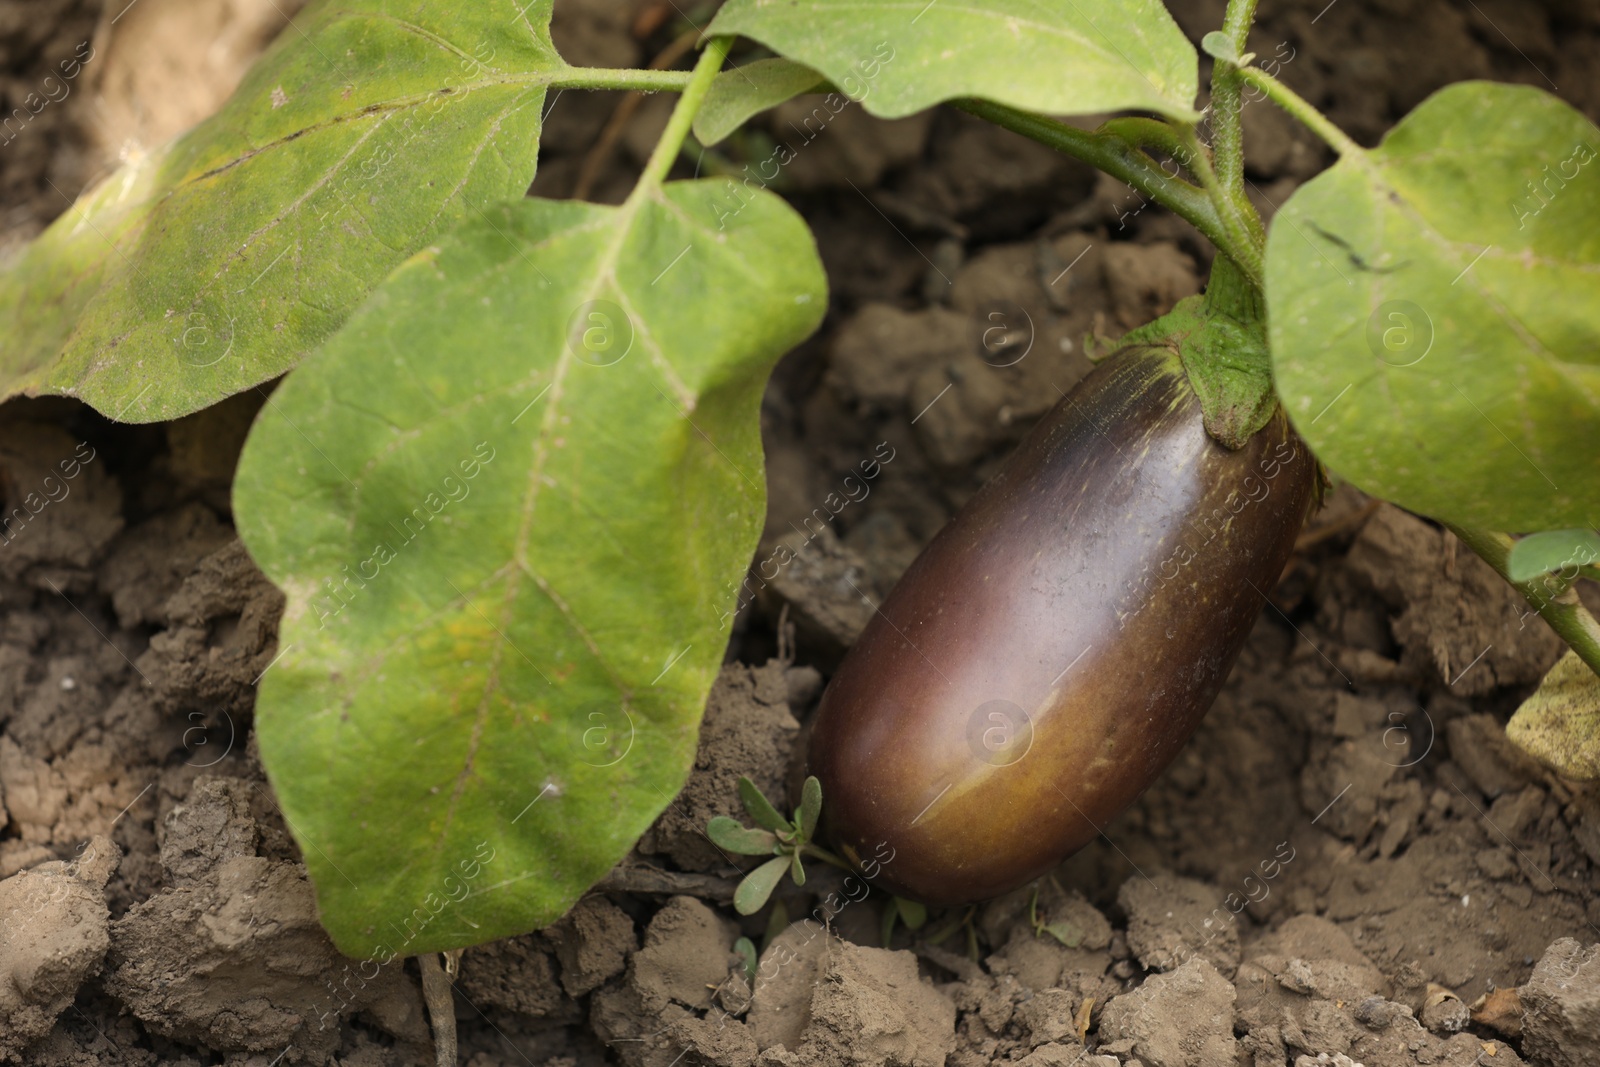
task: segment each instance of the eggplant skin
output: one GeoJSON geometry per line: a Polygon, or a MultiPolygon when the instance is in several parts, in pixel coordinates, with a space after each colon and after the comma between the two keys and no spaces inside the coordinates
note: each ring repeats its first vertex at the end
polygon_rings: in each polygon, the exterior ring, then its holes
{"type": "Polygon", "coordinates": [[[992,898],[1037,878],[1087,843],[1150,784],[1189,740],[1226,678],[1262,605],[1284,569],[1319,484],[1315,461],[1280,411],[1237,452],[1206,435],[1199,401],[1170,346],[1125,348],[1097,367],[1040,422],[998,472],[934,538],[894,588],[841,664],[822,699],[809,746],[809,765],[823,786],[825,836],[849,857],[888,856],[875,870],[875,884],[928,904],[961,904],[992,898]]]}

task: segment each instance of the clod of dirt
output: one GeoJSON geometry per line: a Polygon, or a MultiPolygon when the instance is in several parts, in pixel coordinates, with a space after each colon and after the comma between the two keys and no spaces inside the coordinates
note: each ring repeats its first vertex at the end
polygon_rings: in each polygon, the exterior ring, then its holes
{"type": "Polygon", "coordinates": [[[1421,1013],[1421,1023],[1436,1034],[1452,1034],[1461,1031],[1470,1021],[1470,1010],[1454,992],[1436,985],[1430,985],[1421,1013]]]}
{"type": "Polygon", "coordinates": [[[603,896],[591,895],[582,899],[556,924],[542,933],[553,946],[560,965],[562,986],[569,996],[576,997],[587,994],[624,970],[629,958],[638,948],[638,941],[631,918],[603,896]]]}
{"type": "Polygon", "coordinates": [[[237,723],[254,709],[255,683],[276,655],[276,633],[284,602],[283,595],[260,572],[236,538],[204,557],[162,607],[168,628],[150,638],[150,649],[139,661],[140,668],[151,681],[157,706],[171,713],[197,711],[212,715],[224,713],[237,723]]]}
{"type": "MultiPolygon", "coordinates": [[[[623,981],[597,990],[591,1001],[590,1025],[628,1067],[668,1067],[682,1058],[686,1044],[704,1049],[717,1046],[716,1038],[699,1027],[702,1018],[691,1009],[710,1009],[718,987],[724,983],[737,959],[732,947],[738,931],[733,924],[693,897],[675,896],[654,916],[645,932],[643,946],[633,954],[623,981]]],[[[713,1025],[743,1029],[744,1023],[725,1016],[713,1025]]],[[[734,1056],[746,1047],[743,1039],[733,1039],[734,1056]]],[[[741,1065],[711,1060],[721,1067],[747,1067],[748,1061],[741,1065]]]]}
{"type": "Polygon", "coordinates": [[[867,407],[890,411],[903,409],[911,383],[928,365],[969,359],[978,350],[978,326],[966,315],[938,306],[910,312],[885,303],[871,302],[840,326],[833,343],[825,381],[853,408],[867,407]]]}
{"type": "Polygon", "coordinates": [[[400,961],[356,963],[340,956],[317,921],[314,895],[302,865],[244,853],[246,843],[261,839],[248,811],[248,783],[235,779],[201,779],[184,805],[170,813],[162,859],[171,888],[136,905],[112,925],[106,989],[154,1033],[228,1052],[289,1051],[287,1063],[325,1063],[340,1045],[340,1021],[360,1013],[401,1042],[420,1050],[429,1039],[418,985],[402,973],[400,961]],[[214,827],[220,840],[211,846],[201,840],[214,827]]]}
{"type": "MultiPolygon", "coordinates": [[[[909,952],[869,948],[821,934],[821,980],[812,983],[807,1011],[809,1019],[796,1047],[785,1047],[794,1055],[787,1062],[802,1067],[941,1067],[955,1047],[955,1006],[947,996],[920,977],[916,957],[909,952]]],[[[795,979],[787,988],[805,995],[801,979],[795,979]]]]}
{"type": "Polygon", "coordinates": [[[807,523],[806,527],[779,538],[772,546],[763,546],[762,559],[772,559],[782,565],[758,593],[758,601],[768,613],[776,617],[779,604],[788,604],[800,644],[814,650],[817,660],[836,663],[872,617],[885,591],[878,587],[865,560],[839,541],[831,526],[807,523]]]}
{"type": "Polygon", "coordinates": [[[469,1002],[479,1008],[499,1008],[529,1017],[574,1022],[582,1016],[577,1003],[563,994],[547,943],[541,934],[530,934],[472,947],[463,954],[456,984],[469,1002]]]}
{"type": "Polygon", "coordinates": [[[187,800],[172,809],[164,820],[165,837],[160,846],[160,861],[170,883],[175,886],[196,884],[230,857],[255,857],[260,837],[257,823],[251,811],[255,783],[239,778],[203,776],[195,781],[187,800]]]}
{"type": "Polygon", "coordinates": [[[1240,956],[1240,940],[1237,925],[1222,918],[1226,911],[1218,912],[1222,903],[1215,889],[1193,880],[1159,873],[1152,878],[1138,876],[1128,879],[1118,891],[1118,903],[1128,915],[1127,944],[1144,967],[1159,971],[1174,971],[1196,954],[1205,959],[1224,976],[1231,977],[1237,969],[1240,956]]]}
{"type": "Polygon", "coordinates": [[[233,535],[206,506],[194,502],[175,511],[164,513],[128,531],[117,542],[101,566],[98,577],[101,588],[109,590],[119,624],[125,628],[165,623],[164,604],[196,569],[200,561],[233,540],[233,535]]]}
{"type": "Polygon", "coordinates": [[[78,591],[89,586],[88,571],[123,527],[121,491],[95,448],[53,426],[17,420],[0,427],[0,537],[4,537],[0,560],[0,580],[22,583],[48,593],[78,591]]]}
{"type": "Polygon", "coordinates": [[[1403,649],[1402,665],[1438,680],[1459,695],[1477,695],[1499,687],[1537,682],[1556,661],[1562,647],[1560,640],[1531,610],[1524,600],[1487,565],[1450,535],[1386,503],[1367,521],[1351,548],[1347,561],[1353,573],[1367,582],[1396,614],[1391,621],[1393,636],[1403,649]]]}
{"type": "Polygon", "coordinates": [[[1106,245],[1104,271],[1115,318],[1124,329],[1131,329],[1149,322],[1170,310],[1180,300],[1200,292],[1198,269],[1192,258],[1171,242],[1160,241],[1147,245],[1117,243],[1106,245]]]}
{"type": "Polygon", "coordinates": [[[788,706],[789,688],[784,664],[775,660],[758,669],[734,663],[724,668],[712,688],[701,727],[695,764],[688,782],[672,805],[657,820],[639,843],[639,852],[668,854],[681,868],[693,871],[719,870],[731,865],[729,858],[712,844],[705,834],[706,824],[717,815],[746,819],[738,794],[738,778],[747,775],[780,809],[786,805],[785,781],[792,744],[799,727],[788,706]]]}
{"type": "Polygon", "coordinates": [[[811,1004],[814,992],[825,971],[828,937],[817,923],[808,921],[789,925],[774,939],[760,958],[747,1021],[759,1048],[763,1050],[779,1045],[791,1050],[798,1048],[811,1018],[811,1004]]]}
{"type": "Polygon", "coordinates": [[[1112,1000],[1104,1010],[1099,1029],[1108,1051],[1132,1054],[1151,1067],[1234,1067],[1237,1045],[1233,1030],[1235,989],[1205,958],[1195,957],[1169,973],[1153,975],[1136,990],[1112,1000]]]}
{"type": "Polygon", "coordinates": [[[31,1042],[49,1033],[57,1016],[72,1003],[83,981],[99,971],[109,945],[108,910],[102,890],[121,857],[120,850],[105,837],[94,837],[81,856],[70,862],[49,862],[0,881],[0,914],[6,917],[0,932],[0,1059],[16,1056],[31,1042]]]}
{"type": "Polygon", "coordinates": [[[1450,720],[1446,727],[1449,755],[1485,797],[1493,799],[1507,793],[1519,792],[1530,784],[1539,782],[1543,777],[1541,768],[1537,762],[1519,750],[1506,739],[1506,732],[1492,714],[1475,713],[1450,720]]]}
{"type": "Polygon", "coordinates": [[[1246,955],[1252,962],[1273,975],[1288,988],[1330,1000],[1361,1004],[1374,995],[1380,999],[1389,991],[1389,984],[1380,971],[1359,950],[1344,930],[1321,916],[1299,915],[1288,919],[1276,930],[1258,939],[1250,947],[1246,955]]]}
{"type": "Polygon", "coordinates": [[[1532,1061],[1552,1067],[1595,1067],[1600,1064],[1600,943],[1585,949],[1573,938],[1562,938],[1551,944],[1534,969],[1529,981],[1517,991],[1524,1008],[1523,1024],[1524,1050],[1532,1061]]]}

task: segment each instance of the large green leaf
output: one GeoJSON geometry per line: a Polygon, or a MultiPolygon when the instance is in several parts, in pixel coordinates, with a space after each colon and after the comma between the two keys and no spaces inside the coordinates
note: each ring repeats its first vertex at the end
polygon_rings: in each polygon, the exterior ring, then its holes
{"type": "Polygon", "coordinates": [[[1572,108],[1538,89],[1477,82],[1454,85],[1427,99],[1370,152],[1355,152],[1297,191],[1273,221],[1266,254],[1271,346],[1279,391],[1298,429],[1325,464],[1362,488],[1419,512],[1466,526],[1519,531],[1600,526],[1600,214],[1600,130],[1572,108]]]}
{"type": "Polygon", "coordinates": [[[257,419],[240,463],[234,499],[240,533],[254,558],[287,595],[279,661],[262,678],[257,710],[261,754],[316,884],[322,920],[342,950],[353,955],[409,954],[487,941],[549,924],[621,857],[683,784],[694,756],[699,719],[728,638],[727,616],[761,528],[765,495],[757,408],[773,362],[817,325],[825,304],[825,281],[808,229],[775,195],[748,196],[730,213],[726,181],[676,184],[620,207],[532,199],[496,208],[400,267],[321,351],[286,380],[257,419]]]}
{"type": "Polygon", "coordinates": [[[442,5],[424,0],[323,0],[301,15],[254,68],[220,112],[160,152],[133,160],[80,201],[0,276],[0,391],[77,395],[102,411],[134,422],[183,415],[284,372],[325,339],[399,262],[453,224],[527,189],[533,175],[545,87],[564,67],[547,34],[551,0],[442,5]]]}
{"type": "Polygon", "coordinates": [[[727,0],[707,32],[714,34],[743,34],[820,73],[874,115],[902,117],[954,98],[975,97],[1047,114],[1083,114],[1132,109],[1152,111],[1185,121],[1196,119],[1197,53],[1159,0],[825,0],[727,0]]]}

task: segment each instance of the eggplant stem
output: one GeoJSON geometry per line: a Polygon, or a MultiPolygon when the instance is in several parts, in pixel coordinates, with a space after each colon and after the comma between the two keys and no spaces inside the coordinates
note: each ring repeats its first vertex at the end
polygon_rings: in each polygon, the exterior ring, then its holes
{"type": "MultiPolygon", "coordinates": [[[[1243,198],[1243,157],[1241,121],[1243,84],[1238,66],[1219,59],[1214,62],[1212,77],[1211,106],[1215,166],[1220,186],[1229,198],[1243,198]]],[[[1243,56],[1247,47],[1247,38],[1254,19],[1257,0],[1229,0],[1224,18],[1223,34],[1231,40],[1234,56],[1243,56]]]]}
{"type": "Polygon", "coordinates": [[[1556,574],[1546,574],[1524,581],[1513,579],[1509,571],[1509,559],[1514,539],[1505,533],[1468,528],[1445,523],[1446,527],[1494,569],[1505,581],[1522,594],[1529,604],[1595,673],[1600,677],[1600,624],[1583,605],[1573,587],[1575,579],[1556,574]]]}

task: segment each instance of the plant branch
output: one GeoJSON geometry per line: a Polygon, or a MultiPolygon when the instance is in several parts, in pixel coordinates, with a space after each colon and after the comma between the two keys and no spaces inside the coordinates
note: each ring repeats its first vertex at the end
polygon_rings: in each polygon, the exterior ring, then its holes
{"type": "Polygon", "coordinates": [[[558,89],[622,90],[645,92],[666,91],[684,91],[692,78],[692,72],[682,71],[641,69],[569,67],[563,73],[553,77],[549,84],[558,89]]]}
{"type": "Polygon", "coordinates": [[[1226,185],[1214,167],[1205,149],[1192,129],[1183,129],[1183,134],[1191,169],[1209,195],[1223,224],[1228,230],[1238,252],[1228,250],[1228,254],[1259,289],[1264,278],[1264,232],[1254,209],[1243,196],[1242,186],[1237,192],[1226,185]]]}
{"type": "MultiPolygon", "coordinates": [[[[1241,248],[1206,191],[1163,171],[1156,161],[1113,130],[1086,131],[1057,120],[987,101],[967,99],[954,102],[958,108],[1092,165],[1133,187],[1137,192],[1187,220],[1219,248],[1242,264],[1260,263],[1248,248],[1241,248]]],[[[1258,270],[1250,279],[1259,287],[1262,280],[1258,270]]]]}
{"type": "Polygon", "coordinates": [[[1331,147],[1343,158],[1363,158],[1364,149],[1323,115],[1318,110],[1283,83],[1257,67],[1237,68],[1240,79],[1245,83],[1260,89],[1272,102],[1304,125],[1331,147]]]}
{"type": "Polygon", "coordinates": [[[1579,600],[1571,578],[1547,574],[1525,581],[1517,581],[1509,576],[1509,557],[1514,541],[1508,534],[1460,527],[1446,523],[1447,528],[1491,566],[1511,585],[1518,590],[1535,610],[1596,674],[1600,676],[1600,625],[1579,600]]]}
{"type": "MultiPolygon", "coordinates": [[[[1216,158],[1215,166],[1221,186],[1230,197],[1243,197],[1243,159],[1241,117],[1243,102],[1239,66],[1222,59],[1214,59],[1211,97],[1213,141],[1216,158]]],[[[1243,57],[1247,46],[1247,39],[1255,14],[1256,0],[1229,0],[1222,32],[1230,41],[1234,56],[1243,57]]]]}
{"type": "Polygon", "coordinates": [[[642,190],[655,188],[665,179],[672,165],[713,80],[724,62],[732,43],[732,37],[718,37],[710,40],[682,90],[682,94],[641,176],[634,195],[640,195],[642,190]]]}

